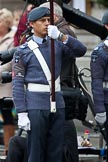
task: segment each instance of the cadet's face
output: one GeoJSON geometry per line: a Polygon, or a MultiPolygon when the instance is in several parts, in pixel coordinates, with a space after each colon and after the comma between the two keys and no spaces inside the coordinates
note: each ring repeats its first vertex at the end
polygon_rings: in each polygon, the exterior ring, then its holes
{"type": "Polygon", "coordinates": [[[6,27],[6,23],[1,19],[0,20],[0,32],[2,32],[6,29],[8,29],[8,27],[6,27]]]}
{"type": "Polygon", "coordinates": [[[34,22],[30,22],[30,26],[32,26],[34,30],[34,33],[35,35],[40,37],[43,38],[48,34],[48,26],[50,23],[50,17],[42,17],[42,18],[34,22]]]}

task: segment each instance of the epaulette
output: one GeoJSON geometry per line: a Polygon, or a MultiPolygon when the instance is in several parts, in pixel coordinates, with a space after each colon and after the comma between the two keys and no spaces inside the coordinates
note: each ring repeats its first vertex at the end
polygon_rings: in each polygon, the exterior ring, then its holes
{"type": "Polygon", "coordinates": [[[94,51],[97,51],[99,48],[99,46],[98,46],[94,48],[94,51]]]}
{"type": "Polygon", "coordinates": [[[92,54],[93,55],[97,55],[98,53],[98,49],[99,51],[100,46],[96,46],[93,51],[92,54]]]}
{"type": "Polygon", "coordinates": [[[98,53],[99,49],[103,47],[103,42],[99,44],[94,48],[93,52],[95,53],[98,53]]]}
{"type": "Polygon", "coordinates": [[[27,47],[27,43],[25,43],[21,45],[20,48],[23,49],[27,47]]]}

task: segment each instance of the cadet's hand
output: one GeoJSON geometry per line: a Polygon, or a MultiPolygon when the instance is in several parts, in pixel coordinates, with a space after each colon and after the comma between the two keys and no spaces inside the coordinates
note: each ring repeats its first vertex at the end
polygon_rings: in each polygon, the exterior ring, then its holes
{"type": "Polygon", "coordinates": [[[95,117],[95,120],[101,125],[103,125],[106,121],[106,112],[102,112],[104,113],[97,113],[95,117]]]}
{"type": "Polygon", "coordinates": [[[60,32],[57,27],[53,25],[49,25],[48,28],[48,36],[52,38],[53,39],[58,39],[60,32]]]}
{"type": "Polygon", "coordinates": [[[28,117],[28,113],[18,113],[18,127],[21,128],[26,131],[30,130],[30,121],[28,117]]]}

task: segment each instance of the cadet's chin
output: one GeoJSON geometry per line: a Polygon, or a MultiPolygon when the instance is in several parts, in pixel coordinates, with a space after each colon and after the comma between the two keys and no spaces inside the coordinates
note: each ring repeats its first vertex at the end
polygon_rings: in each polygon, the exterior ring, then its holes
{"type": "Polygon", "coordinates": [[[46,30],[43,34],[44,37],[49,34],[48,33],[46,30]]]}

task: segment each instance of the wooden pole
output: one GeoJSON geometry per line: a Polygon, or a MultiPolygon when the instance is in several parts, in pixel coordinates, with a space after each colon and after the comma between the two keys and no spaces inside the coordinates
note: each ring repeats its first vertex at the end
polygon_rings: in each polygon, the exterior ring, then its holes
{"type": "MultiPolygon", "coordinates": [[[[56,108],[55,97],[55,52],[54,43],[54,39],[51,39],[51,112],[56,112],[56,108]]],[[[54,25],[54,21],[53,10],[53,0],[50,0],[50,11],[51,25],[54,25]]]]}

